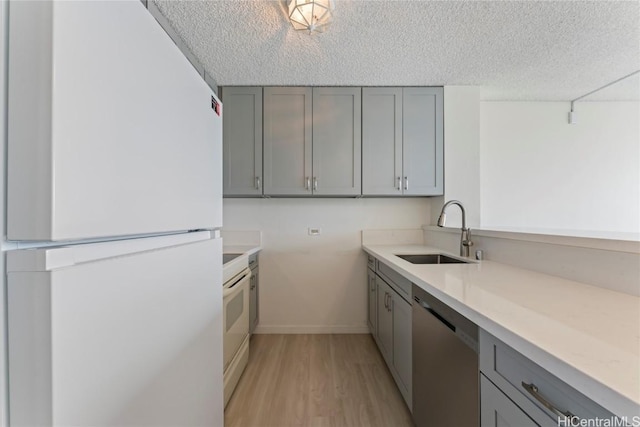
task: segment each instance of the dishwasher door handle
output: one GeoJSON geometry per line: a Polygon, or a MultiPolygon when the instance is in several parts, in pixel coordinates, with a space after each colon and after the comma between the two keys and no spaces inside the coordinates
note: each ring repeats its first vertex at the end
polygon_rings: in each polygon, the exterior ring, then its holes
{"type": "Polygon", "coordinates": [[[424,301],[419,299],[418,297],[414,297],[414,300],[419,303],[422,308],[423,308],[442,323],[455,333],[456,331],[456,326],[451,323],[439,314],[431,307],[424,301]]]}

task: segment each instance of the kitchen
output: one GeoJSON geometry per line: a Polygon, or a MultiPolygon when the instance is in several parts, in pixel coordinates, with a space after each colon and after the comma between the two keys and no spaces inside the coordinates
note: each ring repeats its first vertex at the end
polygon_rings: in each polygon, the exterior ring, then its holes
{"type": "MultiPolygon", "coordinates": [[[[485,258],[604,287],[620,286],[619,291],[637,295],[637,243],[621,237],[593,247],[580,247],[575,238],[524,236],[520,234],[506,236],[499,231],[474,231],[480,226],[492,230],[504,225],[512,231],[527,225],[516,221],[524,210],[532,210],[531,217],[546,218],[547,212],[570,212],[571,206],[555,207],[559,197],[536,191],[534,204],[526,194],[544,184],[525,179],[538,165],[529,157],[517,164],[525,178],[501,173],[519,154],[505,149],[518,132],[532,135],[529,144],[551,142],[539,148],[542,158],[549,152],[576,161],[570,145],[562,152],[551,137],[556,130],[582,132],[577,141],[589,137],[590,114],[602,118],[599,103],[576,103],[577,124],[567,124],[568,102],[631,71],[619,73],[608,70],[607,78],[600,78],[595,72],[583,86],[569,87],[573,80],[559,71],[569,67],[566,61],[554,69],[563,80],[540,94],[536,104],[523,95],[518,102],[499,101],[515,96],[513,92],[501,94],[500,90],[524,88],[530,76],[513,81],[495,78],[494,84],[443,77],[423,77],[404,72],[405,62],[388,60],[388,75],[368,66],[360,76],[353,68],[342,69],[342,73],[328,72],[324,66],[302,68],[299,75],[271,70],[272,78],[266,77],[276,61],[261,58],[254,61],[262,65],[261,72],[241,65],[225,74],[207,70],[220,86],[272,85],[419,86],[444,85],[444,133],[446,137],[444,160],[445,196],[426,198],[224,198],[224,231],[258,231],[262,232],[260,260],[260,321],[256,333],[367,333],[366,278],[366,256],[362,249],[362,230],[417,230],[431,244],[454,254],[458,254],[459,224],[452,209],[447,230],[434,227],[443,203],[451,198],[463,200],[475,245],[471,250],[484,249],[485,258]],[[537,134],[533,117],[548,121],[549,134],[537,134]],[[524,190],[520,196],[504,189],[515,178],[524,190]],[[479,86],[498,86],[488,102],[479,86]],[[513,123],[514,130],[506,127],[503,122],[513,123]],[[310,235],[311,229],[318,229],[320,234],[310,235]]],[[[321,58],[323,39],[336,44],[334,33],[344,28],[347,10],[369,13],[376,25],[390,15],[381,2],[372,2],[368,10],[365,2],[336,2],[335,21],[323,34],[309,35],[292,31],[285,12],[273,1],[259,10],[264,19],[253,19],[250,3],[241,2],[234,12],[244,24],[261,29],[243,32],[230,39],[222,28],[202,38],[209,40],[224,40],[229,49],[241,52],[250,45],[244,34],[287,46],[292,43],[294,51],[286,51],[281,63],[288,68],[304,58],[321,58]],[[274,26],[267,30],[260,22],[265,21],[274,26]]],[[[613,183],[597,191],[599,202],[588,210],[599,211],[593,222],[600,226],[618,224],[637,234],[637,222],[623,222],[625,209],[616,203],[630,202],[629,215],[637,214],[637,186],[616,198],[613,189],[629,186],[628,176],[615,174],[618,162],[606,166],[613,183]]],[[[180,16],[188,16],[179,2],[159,2],[155,7],[166,14],[199,58],[206,58],[206,47],[188,32],[209,30],[180,16]]],[[[602,44],[638,33],[634,13],[619,13],[601,21],[602,44]],[[610,21],[615,18],[621,33],[616,33],[610,21]]],[[[620,105],[606,129],[620,129],[637,119],[637,98],[628,109],[620,105]]],[[[213,22],[232,2],[193,3],[201,20],[213,22]]],[[[540,26],[539,37],[553,25],[554,8],[538,15],[528,8],[529,17],[540,26]]],[[[563,181],[565,167],[545,164],[545,179],[563,181]]],[[[584,204],[582,210],[556,227],[570,229],[569,220],[584,221],[584,204]]],[[[374,38],[375,25],[357,30],[359,37],[374,38]]],[[[420,47],[406,47],[417,56],[444,55],[440,52],[422,52],[420,47]]],[[[580,158],[603,158],[605,153],[581,152],[580,158]]],[[[463,44],[476,38],[457,27],[463,44]]],[[[479,34],[492,22],[479,19],[475,24],[479,34]]],[[[514,13],[513,9],[499,20],[505,28],[514,13]]],[[[633,162],[633,151],[614,160],[633,162]]],[[[580,224],[572,228],[599,230],[591,224],[580,224]]],[[[637,163],[619,169],[637,173],[637,163]]],[[[341,53],[334,53],[335,61],[348,63],[341,53]]],[[[473,14],[468,14],[458,23],[473,22],[473,14]]],[[[537,228],[554,228],[552,224],[541,222],[537,228]]],[[[560,43],[552,33],[546,43],[560,43]]],[[[504,54],[504,62],[515,53],[509,49],[504,54]]],[[[445,41],[436,39],[431,45],[443,45],[445,41]]],[[[407,6],[405,14],[416,13],[407,6]]],[[[468,69],[477,65],[469,59],[468,69]]],[[[572,163],[575,174],[580,165],[572,163]]],[[[582,27],[577,19],[574,30],[582,27]]],[[[539,60],[547,53],[537,52],[539,60]]],[[[595,11],[587,8],[587,17],[595,11]]],[[[481,13],[479,5],[472,12],[481,13]]]]}

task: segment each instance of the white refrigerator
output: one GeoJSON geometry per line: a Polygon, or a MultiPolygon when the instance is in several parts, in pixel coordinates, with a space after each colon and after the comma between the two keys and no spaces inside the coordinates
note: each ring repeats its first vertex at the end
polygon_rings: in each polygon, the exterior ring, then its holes
{"type": "Polygon", "coordinates": [[[7,252],[7,322],[10,425],[120,426],[135,425],[221,426],[223,422],[222,303],[222,243],[218,233],[222,225],[222,127],[220,102],[139,0],[78,2],[60,1],[9,2],[7,197],[7,239],[20,249],[7,252]]]}

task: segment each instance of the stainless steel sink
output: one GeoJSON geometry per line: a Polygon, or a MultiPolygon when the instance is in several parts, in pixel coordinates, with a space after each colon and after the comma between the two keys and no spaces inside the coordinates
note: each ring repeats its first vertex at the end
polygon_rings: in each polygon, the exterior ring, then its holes
{"type": "Polygon", "coordinates": [[[465,263],[472,263],[466,260],[455,258],[442,254],[421,254],[399,255],[397,254],[395,255],[413,264],[442,264],[465,263]]]}

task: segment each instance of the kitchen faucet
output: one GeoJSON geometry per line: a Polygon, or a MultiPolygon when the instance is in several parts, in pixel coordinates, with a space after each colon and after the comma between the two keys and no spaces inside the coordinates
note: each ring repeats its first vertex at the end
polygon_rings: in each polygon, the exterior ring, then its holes
{"type": "Polygon", "coordinates": [[[465,210],[461,202],[456,200],[450,200],[444,204],[440,215],[436,224],[440,227],[444,227],[446,220],[446,216],[445,211],[447,207],[453,204],[457,205],[460,207],[462,214],[462,222],[460,246],[460,256],[465,257],[469,257],[469,247],[473,245],[473,243],[471,240],[471,234],[470,229],[466,227],[466,217],[465,210]]]}

